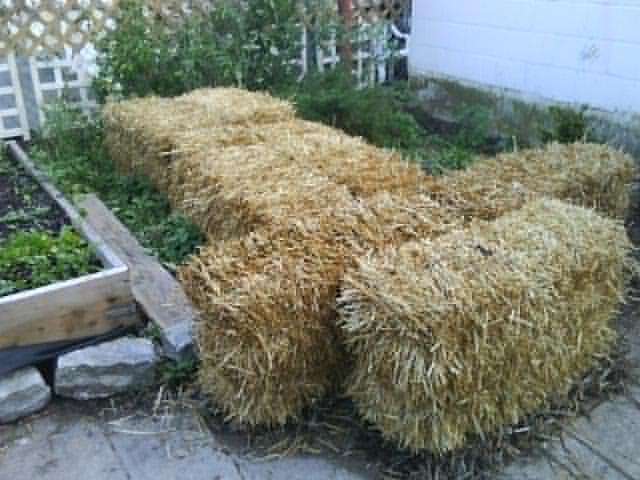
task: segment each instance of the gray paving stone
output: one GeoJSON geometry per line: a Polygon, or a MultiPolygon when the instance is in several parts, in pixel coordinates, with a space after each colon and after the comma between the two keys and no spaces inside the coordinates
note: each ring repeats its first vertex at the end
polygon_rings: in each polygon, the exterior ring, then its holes
{"type": "Polygon", "coordinates": [[[546,450],[546,456],[532,461],[515,463],[507,467],[499,478],[503,480],[560,480],[580,478],[589,478],[607,480],[626,480],[640,478],[640,388],[633,387],[628,396],[614,399],[601,405],[593,411],[589,418],[580,418],[574,424],[567,426],[562,439],[551,443],[546,450]]]}
{"type": "Polygon", "coordinates": [[[366,480],[373,475],[352,473],[330,459],[315,457],[296,457],[267,461],[254,460],[231,452],[201,424],[196,414],[189,410],[174,410],[165,417],[147,412],[118,412],[120,420],[105,420],[99,411],[86,416],[75,412],[68,405],[63,408],[54,409],[49,416],[37,418],[28,424],[0,429],[0,480],[31,480],[37,478],[52,480],[293,480],[366,480]]]}
{"type": "Polygon", "coordinates": [[[209,432],[196,431],[190,421],[189,414],[184,413],[185,418],[179,419],[173,418],[170,424],[164,424],[156,419],[148,417],[121,425],[112,425],[108,427],[107,435],[114,451],[131,479],[144,480],[176,479],[183,480],[243,480],[233,457],[220,451],[209,432]]]}
{"type": "Polygon", "coordinates": [[[135,388],[145,387],[153,382],[157,358],[153,344],[150,340],[142,338],[121,338],[113,341],[75,351],[60,357],[55,375],[55,393],[61,396],[82,400],[105,398],[135,388]]]}
{"type": "Polygon", "coordinates": [[[245,480],[342,480],[363,480],[367,477],[351,472],[339,465],[334,464],[328,460],[316,457],[295,457],[293,458],[284,458],[276,461],[256,463],[245,461],[239,462],[239,467],[245,480]]]}
{"type": "Polygon", "coordinates": [[[79,417],[74,417],[72,422],[68,418],[47,417],[31,422],[29,430],[20,433],[6,448],[6,452],[0,454],[0,480],[29,480],[33,479],[62,480],[130,480],[131,478],[110,445],[99,426],[79,417]]]}
{"type": "Polygon", "coordinates": [[[0,423],[7,423],[29,415],[42,409],[48,404],[51,397],[51,392],[49,387],[44,381],[41,375],[37,369],[32,367],[28,367],[18,370],[0,379],[0,423]]]}

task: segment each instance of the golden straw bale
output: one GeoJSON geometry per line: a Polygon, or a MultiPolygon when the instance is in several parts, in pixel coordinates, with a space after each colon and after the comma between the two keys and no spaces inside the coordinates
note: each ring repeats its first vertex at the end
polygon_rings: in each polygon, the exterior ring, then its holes
{"type": "Polygon", "coordinates": [[[179,270],[180,282],[199,312],[194,328],[194,337],[199,349],[201,364],[199,376],[201,386],[224,410],[229,418],[247,425],[281,425],[298,416],[303,410],[340,383],[341,377],[345,373],[343,343],[338,337],[340,333],[336,319],[335,300],[344,265],[353,256],[346,254],[353,246],[343,241],[345,227],[337,222],[347,219],[326,217],[304,225],[297,225],[288,229],[267,229],[238,238],[212,244],[179,270]],[[337,233],[339,237],[332,241],[332,233],[337,233]]]}
{"type": "Polygon", "coordinates": [[[370,248],[386,247],[390,245],[400,245],[408,241],[426,238],[433,238],[464,226],[468,219],[459,214],[458,210],[452,205],[440,202],[430,195],[425,194],[401,195],[384,192],[359,201],[362,206],[362,216],[379,238],[376,242],[369,242],[370,248]]]}
{"type": "Polygon", "coordinates": [[[105,141],[116,164],[123,169],[148,175],[161,191],[165,192],[172,161],[178,156],[187,157],[192,153],[215,146],[221,146],[247,143],[238,134],[229,136],[230,130],[247,134],[247,129],[240,129],[239,125],[247,124],[253,128],[263,122],[287,121],[294,117],[293,107],[288,103],[261,93],[253,93],[233,88],[200,89],[176,98],[149,97],[108,104],[104,111],[107,134],[105,141]]]}
{"type": "Polygon", "coordinates": [[[383,192],[422,192],[429,189],[431,177],[425,174],[417,164],[404,161],[398,153],[370,145],[360,138],[350,136],[333,129],[306,132],[299,135],[294,145],[299,147],[300,157],[310,166],[337,183],[347,186],[354,196],[368,197],[383,192]]]}
{"type": "Polygon", "coordinates": [[[346,188],[335,184],[307,167],[300,165],[267,144],[258,144],[241,147],[228,147],[215,152],[213,156],[207,153],[193,156],[183,161],[176,162],[172,177],[172,185],[169,189],[169,198],[173,205],[192,219],[207,234],[218,239],[238,236],[268,225],[282,224],[286,226],[299,219],[316,217],[328,209],[348,208],[354,201],[346,188]]]}
{"type": "Polygon", "coordinates": [[[362,138],[350,136],[340,130],[317,123],[300,120],[268,124],[253,127],[253,132],[256,137],[272,144],[294,160],[309,166],[338,184],[346,185],[354,195],[367,197],[382,192],[414,192],[423,191],[428,188],[428,176],[414,163],[404,161],[398,153],[370,145],[362,138]]]}
{"type": "Polygon", "coordinates": [[[594,364],[596,358],[606,355],[615,336],[609,324],[624,294],[626,271],[631,246],[622,224],[586,209],[543,198],[491,223],[480,223],[432,240],[408,243],[400,248],[361,258],[358,266],[346,273],[339,300],[339,313],[349,352],[354,356],[355,366],[347,384],[359,411],[387,437],[412,450],[443,452],[462,447],[471,435],[484,435],[541,407],[551,394],[562,394],[594,364]]]}
{"type": "Polygon", "coordinates": [[[112,159],[120,169],[130,172],[134,171],[148,176],[157,186],[162,187],[166,182],[167,167],[171,159],[169,153],[175,149],[177,129],[186,128],[193,122],[193,109],[189,106],[176,104],[173,100],[156,97],[130,100],[125,102],[108,104],[103,113],[106,129],[105,143],[112,159]]]}
{"type": "Polygon", "coordinates": [[[190,106],[203,118],[195,120],[198,124],[217,125],[249,123],[253,124],[270,123],[290,120],[295,117],[295,111],[291,103],[271,96],[266,93],[249,91],[237,88],[222,88],[204,88],[195,90],[175,98],[176,103],[190,106]]]}
{"type": "Polygon", "coordinates": [[[606,145],[583,143],[567,145],[553,143],[543,148],[503,154],[493,158],[480,160],[465,171],[452,173],[442,178],[446,188],[457,195],[456,203],[461,207],[461,214],[474,218],[493,219],[522,206],[532,194],[562,199],[578,205],[589,207],[616,218],[622,218],[628,208],[631,182],[635,173],[633,158],[606,145]]]}
{"type": "Polygon", "coordinates": [[[222,147],[267,144],[295,163],[306,166],[325,176],[336,183],[344,185],[356,196],[369,196],[384,191],[415,192],[428,189],[428,177],[417,165],[403,161],[397,153],[371,146],[359,138],[350,136],[339,130],[316,123],[297,119],[267,124],[243,124],[222,126],[209,129],[204,136],[201,130],[189,130],[180,135],[180,152],[207,151],[212,153],[222,147]]]}

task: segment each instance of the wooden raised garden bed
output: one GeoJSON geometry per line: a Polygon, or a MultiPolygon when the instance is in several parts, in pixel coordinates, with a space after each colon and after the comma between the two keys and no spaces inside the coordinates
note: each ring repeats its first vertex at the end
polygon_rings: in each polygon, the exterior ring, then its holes
{"type": "Polygon", "coordinates": [[[101,239],[92,227],[85,222],[80,214],[46,178],[38,172],[30,159],[17,143],[11,141],[8,145],[8,153],[37,183],[39,187],[46,192],[91,247],[102,268],[98,267],[97,272],[0,297],[0,359],[19,348],[47,345],[61,345],[81,342],[132,326],[139,321],[139,315],[131,289],[129,269],[101,239]]]}

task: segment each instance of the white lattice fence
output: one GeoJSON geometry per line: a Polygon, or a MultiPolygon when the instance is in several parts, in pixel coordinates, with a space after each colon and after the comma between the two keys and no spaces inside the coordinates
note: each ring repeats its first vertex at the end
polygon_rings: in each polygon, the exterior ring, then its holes
{"type": "Polygon", "coordinates": [[[44,111],[46,106],[62,98],[69,104],[77,106],[87,115],[96,109],[96,102],[91,93],[91,86],[92,78],[88,76],[85,68],[79,69],[73,59],[71,49],[66,49],[64,55],[51,58],[44,58],[30,57],[29,60],[36,101],[39,108],[40,122],[44,122],[44,111]]]}
{"type": "MultiPolygon", "coordinates": [[[[110,17],[118,2],[114,0],[57,0],[53,3],[38,0],[28,9],[0,16],[0,34],[4,27],[6,35],[0,35],[0,56],[3,48],[15,48],[23,54],[48,55],[28,57],[29,77],[24,90],[21,86],[14,52],[0,59],[0,138],[17,137],[29,137],[29,127],[34,130],[43,123],[45,106],[62,97],[68,103],[75,104],[88,114],[95,109],[96,103],[91,94],[92,75],[96,74],[95,55],[78,62],[78,52],[82,53],[85,49],[92,50],[92,38],[101,31],[117,27],[110,17]],[[88,16],[79,15],[81,4],[93,5],[97,9],[88,16]],[[64,54],[56,56],[50,52],[60,51],[60,45],[65,45],[64,54]],[[27,101],[22,93],[27,93],[27,101]]],[[[351,47],[352,71],[362,87],[393,79],[393,60],[408,56],[408,36],[399,32],[391,22],[371,22],[371,13],[379,11],[390,17],[389,10],[397,5],[406,4],[406,0],[363,0],[355,5],[360,13],[355,18],[351,47]]],[[[300,56],[291,62],[300,67],[300,80],[311,72],[332,69],[342,61],[337,34],[321,40],[314,39],[314,35],[304,30],[300,43],[300,56]]],[[[147,0],[152,12],[162,12],[167,15],[176,9],[167,9],[166,5],[185,4],[180,0],[147,0]]],[[[195,5],[208,4],[208,0],[199,0],[195,5]]],[[[93,8],[84,6],[85,13],[93,8]]]]}
{"type": "Polygon", "coordinates": [[[29,137],[29,132],[24,102],[14,55],[10,54],[0,60],[0,139],[16,137],[29,137]]]}
{"type": "MultiPolygon", "coordinates": [[[[352,40],[352,58],[353,62],[352,70],[361,87],[382,83],[393,79],[393,59],[408,58],[409,46],[409,35],[402,33],[391,23],[384,23],[373,24],[360,21],[354,29],[352,40]]],[[[321,72],[332,69],[342,61],[338,47],[336,35],[330,35],[329,39],[315,46],[316,69],[321,72]]]]}

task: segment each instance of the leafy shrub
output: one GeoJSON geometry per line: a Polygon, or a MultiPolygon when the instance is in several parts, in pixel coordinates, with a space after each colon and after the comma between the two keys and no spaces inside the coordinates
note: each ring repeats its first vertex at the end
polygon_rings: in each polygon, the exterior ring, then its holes
{"type": "Polygon", "coordinates": [[[456,121],[459,126],[455,141],[458,145],[467,147],[474,150],[480,150],[485,146],[490,135],[492,115],[489,109],[485,107],[480,107],[476,105],[463,104],[456,110],[456,121]]]}
{"type": "Polygon", "coordinates": [[[313,75],[301,82],[295,89],[284,94],[292,99],[300,116],[308,120],[321,122],[341,129],[352,135],[361,136],[373,144],[398,150],[407,158],[421,164],[429,173],[439,174],[452,169],[464,168],[472,161],[474,153],[482,150],[486,142],[489,129],[489,114],[484,110],[468,107],[458,113],[459,130],[454,135],[446,136],[426,130],[409,110],[408,106],[419,101],[405,84],[383,85],[367,88],[359,88],[350,73],[341,68],[329,72],[313,75]]]}
{"type": "Polygon", "coordinates": [[[592,140],[589,130],[586,115],[586,107],[584,106],[578,110],[568,107],[552,106],[547,109],[550,117],[550,125],[542,128],[540,134],[543,142],[557,141],[561,143],[571,143],[582,140],[592,140]]]}
{"type": "Polygon", "coordinates": [[[170,388],[175,388],[186,383],[193,382],[199,366],[198,358],[192,353],[183,356],[176,360],[167,360],[161,363],[158,370],[161,383],[166,385],[170,388]]]}
{"type": "Polygon", "coordinates": [[[95,84],[99,98],[104,99],[110,95],[143,96],[153,93],[163,96],[172,96],[200,87],[233,85],[253,89],[275,90],[296,81],[299,67],[294,62],[300,53],[301,26],[298,0],[249,0],[244,7],[239,1],[221,1],[207,15],[191,15],[171,32],[161,22],[145,16],[140,3],[132,1],[121,4],[117,20],[118,28],[109,33],[98,43],[99,57],[99,76],[95,84]]]}
{"type": "Polygon", "coordinates": [[[5,295],[23,290],[47,285],[57,281],[66,280],[97,271],[98,269],[93,250],[71,227],[65,227],[57,234],[40,231],[18,232],[10,234],[6,239],[0,242],[0,295],[5,295]]]}
{"type": "Polygon", "coordinates": [[[424,144],[427,134],[418,124],[414,117],[402,109],[404,98],[408,93],[400,87],[378,86],[360,89],[350,73],[340,67],[330,72],[313,75],[301,82],[294,91],[289,93],[295,104],[299,115],[306,119],[331,125],[341,129],[352,135],[360,136],[379,146],[403,149],[413,149],[424,144]]]}

